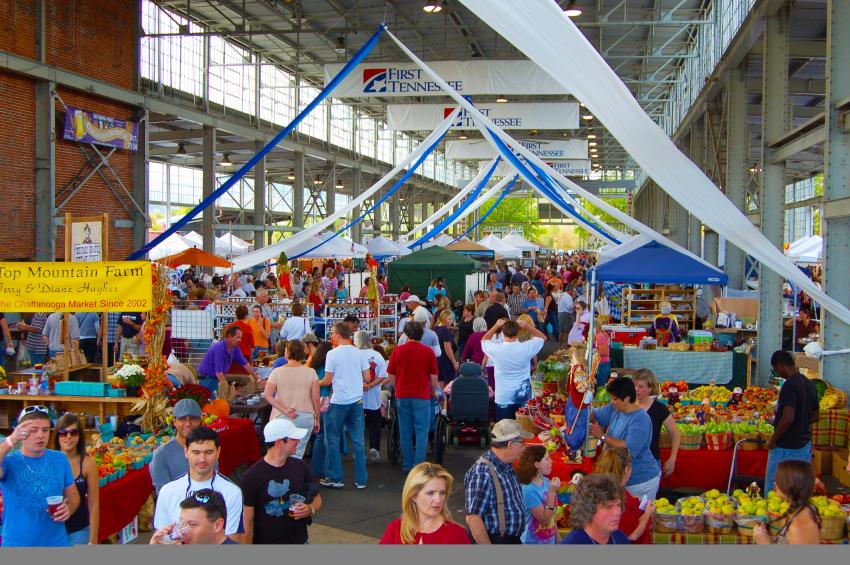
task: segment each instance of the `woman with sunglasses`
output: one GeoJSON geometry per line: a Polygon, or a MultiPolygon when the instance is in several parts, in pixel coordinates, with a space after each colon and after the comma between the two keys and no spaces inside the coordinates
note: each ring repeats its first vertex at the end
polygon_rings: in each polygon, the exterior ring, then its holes
{"type": "Polygon", "coordinates": [[[62,452],[67,458],[75,478],[75,485],[80,497],[80,503],[77,509],[65,523],[69,545],[98,544],[99,512],[99,478],[96,464],[92,458],[86,455],[86,439],[82,423],[75,413],[66,413],[57,422],[54,442],[56,450],[62,452]]]}

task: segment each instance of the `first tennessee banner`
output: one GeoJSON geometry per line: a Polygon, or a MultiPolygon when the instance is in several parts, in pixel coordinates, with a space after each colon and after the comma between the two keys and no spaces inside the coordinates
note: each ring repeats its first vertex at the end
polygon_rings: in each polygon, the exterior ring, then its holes
{"type": "Polygon", "coordinates": [[[0,311],[25,312],[146,312],[152,310],[152,268],[149,262],[62,263],[42,262],[22,263],[0,262],[0,311]]]}

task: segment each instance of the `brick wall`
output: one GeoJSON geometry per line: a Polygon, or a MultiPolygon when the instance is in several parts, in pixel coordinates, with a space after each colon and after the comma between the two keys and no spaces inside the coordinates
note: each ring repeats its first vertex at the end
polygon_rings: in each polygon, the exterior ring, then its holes
{"type": "MultiPolygon", "coordinates": [[[[138,0],[48,0],[46,60],[48,64],[129,89],[135,86],[137,68],[135,38],[138,25],[138,0]]],[[[29,79],[0,72],[0,132],[0,185],[7,221],[0,224],[0,259],[34,259],[35,235],[35,82],[29,79]]],[[[31,0],[0,0],[0,50],[35,59],[35,2],[31,0]]],[[[91,178],[58,214],[94,215],[109,211],[111,219],[132,219],[122,203],[133,210],[132,203],[109,171],[101,167],[120,196],[120,200],[97,174],[91,178]]],[[[57,121],[55,151],[57,195],[85,165],[86,161],[76,143],[62,140],[62,127],[57,121]]],[[[59,87],[56,92],[66,105],[123,119],[130,118],[132,107],[80,92],[59,87]]],[[[110,227],[110,259],[122,259],[132,251],[132,229],[110,227]]],[[[110,159],[110,163],[128,190],[133,190],[133,153],[119,150],[110,159]]],[[[58,260],[64,258],[64,229],[58,228],[56,254],[58,260]]],[[[56,107],[57,115],[65,110],[57,99],[56,107]]],[[[105,154],[109,148],[100,148],[105,154]]]]}

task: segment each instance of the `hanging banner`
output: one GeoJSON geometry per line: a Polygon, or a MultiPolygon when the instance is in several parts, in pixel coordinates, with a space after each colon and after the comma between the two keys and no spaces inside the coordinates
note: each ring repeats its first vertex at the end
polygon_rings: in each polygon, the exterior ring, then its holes
{"type": "MultiPolygon", "coordinates": [[[[552,130],[577,129],[579,125],[579,105],[575,103],[494,103],[477,106],[479,110],[487,116],[496,124],[504,129],[545,129],[552,130]]],[[[388,129],[400,131],[430,131],[438,127],[456,107],[443,104],[387,105],[388,129]]],[[[450,128],[458,130],[474,130],[479,127],[463,108],[456,121],[450,128]]]]}
{"type": "Polygon", "coordinates": [[[0,263],[0,311],[11,312],[144,312],[152,310],[152,275],[151,264],[145,261],[120,262],[76,263],[29,262],[25,263],[5,262],[0,263]]]}
{"type": "MultiPolygon", "coordinates": [[[[471,60],[467,61],[436,61],[428,64],[453,88],[465,95],[489,94],[494,95],[561,95],[568,94],[560,84],[534,64],[527,60],[471,60]]],[[[437,83],[429,79],[415,63],[411,62],[395,63],[378,63],[360,64],[340,82],[334,91],[334,97],[342,98],[378,96],[383,97],[406,96],[441,96],[446,94],[437,83]]],[[[329,64],[324,66],[324,76],[326,86],[342,69],[345,64],[329,64]]]]}
{"type": "Polygon", "coordinates": [[[72,141],[83,142],[107,146],[136,152],[138,148],[138,123],[88,112],[78,109],[69,107],[65,117],[64,134],[64,139],[72,141]]]}
{"type": "MultiPolygon", "coordinates": [[[[554,160],[587,159],[588,153],[588,142],[583,139],[565,139],[561,140],[523,140],[519,142],[542,160],[554,160]]],[[[486,140],[468,140],[464,141],[446,141],[446,158],[450,160],[488,160],[494,158],[497,154],[496,149],[486,140]]]]}
{"type": "MultiPolygon", "coordinates": [[[[591,171],[591,161],[588,159],[570,159],[547,162],[546,164],[550,166],[562,175],[575,177],[580,176],[588,176],[591,171]]],[[[508,175],[515,174],[514,170],[509,163],[500,163],[493,176],[502,178],[508,175]]]]}

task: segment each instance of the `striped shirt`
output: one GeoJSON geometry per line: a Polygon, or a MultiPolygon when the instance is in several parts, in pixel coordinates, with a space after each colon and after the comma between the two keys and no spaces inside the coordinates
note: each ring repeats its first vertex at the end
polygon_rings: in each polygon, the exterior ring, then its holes
{"type": "Polygon", "coordinates": [[[32,320],[28,323],[38,331],[32,331],[28,332],[25,342],[26,348],[31,352],[38,354],[47,354],[47,346],[41,334],[49,314],[40,312],[34,314],[32,320]]]}

